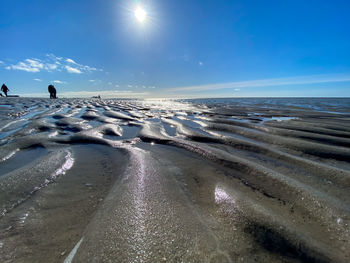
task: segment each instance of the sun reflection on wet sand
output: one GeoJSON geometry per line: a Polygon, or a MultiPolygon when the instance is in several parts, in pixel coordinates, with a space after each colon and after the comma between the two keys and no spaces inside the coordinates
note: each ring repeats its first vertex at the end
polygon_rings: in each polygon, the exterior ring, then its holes
{"type": "Polygon", "coordinates": [[[217,204],[228,203],[235,203],[235,202],[231,196],[221,187],[223,186],[217,185],[215,188],[215,201],[217,204]]]}
{"type": "Polygon", "coordinates": [[[146,238],[147,233],[146,224],[147,204],[145,201],[145,186],[146,168],[144,152],[137,148],[132,148],[132,154],[131,161],[134,167],[138,168],[134,170],[134,174],[131,179],[134,186],[131,189],[133,197],[134,206],[134,210],[133,217],[131,220],[132,225],[134,225],[134,230],[132,239],[134,240],[134,248],[140,260],[143,258],[145,260],[147,255],[146,238]]]}

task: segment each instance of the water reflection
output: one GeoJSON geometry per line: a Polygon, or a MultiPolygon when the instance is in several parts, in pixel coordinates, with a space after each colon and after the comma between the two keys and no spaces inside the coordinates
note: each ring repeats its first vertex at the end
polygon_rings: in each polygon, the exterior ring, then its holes
{"type": "Polygon", "coordinates": [[[215,202],[218,204],[227,203],[231,203],[235,204],[235,200],[225,191],[221,185],[216,185],[215,190],[215,202]]]}

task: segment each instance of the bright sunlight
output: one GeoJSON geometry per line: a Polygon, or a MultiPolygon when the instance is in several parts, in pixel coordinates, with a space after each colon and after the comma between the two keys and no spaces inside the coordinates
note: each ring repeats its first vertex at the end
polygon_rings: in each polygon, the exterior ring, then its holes
{"type": "Polygon", "coordinates": [[[138,21],[142,23],[146,20],[147,16],[147,15],[146,11],[141,7],[139,6],[135,9],[134,14],[135,16],[138,21]]]}

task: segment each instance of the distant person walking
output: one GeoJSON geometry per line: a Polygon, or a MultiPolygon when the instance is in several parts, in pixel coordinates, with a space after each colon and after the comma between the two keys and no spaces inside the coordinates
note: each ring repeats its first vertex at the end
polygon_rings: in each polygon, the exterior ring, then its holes
{"type": "Polygon", "coordinates": [[[7,93],[9,90],[8,88],[4,83],[1,88],[1,91],[3,91],[6,97],[8,96],[7,93]]]}
{"type": "Polygon", "coordinates": [[[49,85],[48,88],[48,90],[50,94],[50,99],[56,99],[57,98],[56,95],[56,90],[54,86],[53,85],[49,85]]]}

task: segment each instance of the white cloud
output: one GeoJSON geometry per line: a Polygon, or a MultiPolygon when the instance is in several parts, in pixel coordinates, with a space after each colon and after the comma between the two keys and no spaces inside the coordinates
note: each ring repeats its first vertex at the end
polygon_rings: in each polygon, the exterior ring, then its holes
{"type": "Polygon", "coordinates": [[[73,60],[74,59],[68,58],[58,57],[53,54],[47,54],[44,59],[33,58],[29,58],[22,61],[17,62],[17,64],[9,65],[5,68],[8,70],[18,70],[35,73],[43,71],[51,72],[56,71],[66,71],[69,73],[81,74],[82,73],[90,73],[96,71],[103,71],[102,69],[98,69],[94,67],[89,66],[80,64],[73,60]]]}
{"type": "Polygon", "coordinates": [[[26,59],[25,61],[27,64],[28,65],[33,68],[43,69],[44,67],[43,63],[38,59],[26,59]]]}
{"type": "Polygon", "coordinates": [[[237,89],[255,87],[262,87],[277,86],[290,85],[313,84],[321,83],[344,82],[350,82],[350,74],[338,74],[336,75],[319,75],[303,76],[283,78],[269,79],[246,81],[234,82],[222,83],[210,84],[191,86],[171,88],[165,90],[169,92],[188,91],[205,91],[209,90],[232,89],[237,89]]]}
{"type": "Polygon", "coordinates": [[[66,65],[65,68],[66,69],[68,73],[76,74],[80,74],[83,72],[77,68],[69,67],[71,66],[66,65]]]}
{"type": "Polygon", "coordinates": [[[16,70],[20,70],[28,72],[40,72],[40,68],[35,67],[31,67],[31,66],[24,63],[24,62],[20,62],[16,65],[12,65],[6,68],[10,68],[16,70]]]}
{"type": "Polygon", "coordinates": [[[48,69],[47,68],[43,62],[41,60],[37,59],[24,59],[26,60],[16,63],[18,64],[7,66],[6,69],[11,70],[11,69],[15,70],[19,70],[28,72],[32,72],[34,73],[39,72],[44,69],[48,69]]]}
{"type": "Polygon", "coordinates": [[[104,71],[102,69],[98,69],[94,67],[87,66],[83,66],[78,64],[80,66],[85,70],[89,72],[96,71],[104,71]]]}
{"type": "Polygon", "coordinates": [[[132,85],[127,85],[128,88],[132,88],[132,85]]]}
{"type": "Polygon", "coordinates": [[[3,64],[5,63],[2,61],[0,61],[0,65],[3,64]]]}
{"type": "Polygon", "coordinates": [[[52,60],[56,61],[60,61],[63,60],[63,57],[58,57],[53,54],[46,54],[46,58],[47,57],[52,60]]]}
{"type": "Polygon", "coordinates": [[[119,87],[118,83],[117,85],[115,85],[116,88],[120,88],[119,87]]]}
{"type": "Polygon", "coordinates": [[[199,61],[198,65],[199,63],[199,66],[203,66],[203,62],[199,61]]]}
{"type": "Polygon", "coordinates": [[[54,80],[51,82],[58,84],[67,84],[67,82],[58,80],[54,80]]]}
{"type": "Polygon", "coordinates": [[[45,67],[46,70],[47,68],[47,71],[52,71],[56,69],[57,69],[58,66],[55,64],[46,64],[45,67]]]}
{"type": "Polygon", "coordinates": [[[68,59],[67,57],[66,62],[73,64],[77,64],[75,61],[69,58],[68,59]]]}
{"type": "Polygon", "coordinates": [[[233,89],[236,91],[240,91],[240,89],[238,88],[233,89]]]}
{"type": "Polygon", "coordinates": [[[42,80],[37,78],[36,78],[32,80],[36,81],[41,82],[42,82],[42,80]]]}
{"type": "Polygon", "coordinates": [[[93,82],[91,83],[98,81],[94,79],[87,80],[90,82],[93,82]]]}
{"type": "Polygon", "coordinates": [[[112,82],[108,82],[108,85],[112,85],[112,82]]]}

